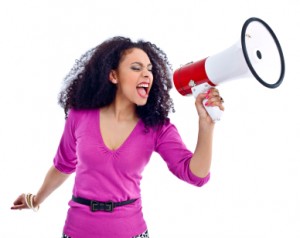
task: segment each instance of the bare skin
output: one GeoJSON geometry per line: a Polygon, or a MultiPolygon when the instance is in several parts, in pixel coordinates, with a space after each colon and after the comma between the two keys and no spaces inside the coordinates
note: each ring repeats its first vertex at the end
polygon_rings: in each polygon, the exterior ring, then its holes
{"type": "MultiPolygon", "coordinates": [[[[33,203],[34,207],[36,207],[40,205],[46,198],[66,180],[69,176],[70,175],[62,173],[58,170],[53,166],[52,165],[47,173],[43,183],[37,194],[35,195],[33,199],[33,203]]],[[[11,208],[12,210],[28,208],[25,201],[25,194],[21,194],[14,202],[12,207],[11,208]]]]}
{"type": "Polygon", "coordinates": [[[202,103],[204,99],[208,99],[208,106],[218,106],[223,112],[224,108],[222,103],[222,99],[219,94],[218,89],[212,88],[205,94],[199,94],[196,99],[195,104],[199,116],[198,133],[198,138],[195,150],[192,158],[190,162],[190,169],[195,175],[199,177],[203,177],[207,176],[210,170],[212,157],[212,145],[213,137],[214,123],[206,111],[202,103]]]}

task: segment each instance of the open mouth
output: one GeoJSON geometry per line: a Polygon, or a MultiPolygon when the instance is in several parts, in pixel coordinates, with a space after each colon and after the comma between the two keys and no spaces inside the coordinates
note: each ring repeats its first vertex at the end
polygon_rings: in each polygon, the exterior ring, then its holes
{"type": "Polygon", "coordinates": [[[149,83],[139,83],[141,84],[137,85],[137,91],[140,96],[144,98],[148,97],[149,89],[149,83]]]}

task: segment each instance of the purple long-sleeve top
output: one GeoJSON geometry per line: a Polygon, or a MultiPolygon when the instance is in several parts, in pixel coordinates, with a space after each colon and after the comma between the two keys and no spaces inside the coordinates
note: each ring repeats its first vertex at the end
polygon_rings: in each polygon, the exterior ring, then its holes
{"type": "Polygon", "coordinates": [[[54,166],[63,173],[69,174],[76,171],[73,195],[91,200],[120,202],[132,199],[137,199],[134,203],[115,208],[113,212],[107,212],[103,211],[91,212],[88,206],[77,203],[71,200],[64,228],[64,233],[73,238],[97,238],[101,237],[114,238],[129,238],[142,233],[147,229],[142,212],[140,184],[142,173],[153,152],[157,152],[163,158],[171,172],[179,178],[196,186],[203,186],[209,179],[209,174],[204,178],[199,178],[192,173],[189,167],[192,152],[186,148],[175,126],[169,121],[159,129],[150,129],[146,133],[144,123],[140,119],[132,132],[118,149],[112,150],[105,145],[100,130],[100,109],[94,110],[71,110],[65,124],[64,130],[54,161],[54,166]]]}

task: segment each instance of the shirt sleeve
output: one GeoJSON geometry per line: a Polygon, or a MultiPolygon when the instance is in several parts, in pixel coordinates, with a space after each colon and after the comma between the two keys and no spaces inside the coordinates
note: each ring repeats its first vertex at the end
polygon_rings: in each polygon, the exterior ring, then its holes
{"type": "Polygon", "coordinates": [[[186,145],[183,142],[179,134],[177,128],[169,121],[158,131],[156,143],[156,147],[155,151],[160,154],[160,155],[164,160],[166,162],[169,169],[172,173],[180,179],[196,186],[202,186],[207,183],[210,177],[210,172],[205,178],[201,178],[193,174],[189,167],[190,161],[193,155],[191,151],[187,149],[186,145]]]}
{"type": "Polygon", "coordinates": [[[66,120],[64,129],[58,148],[55,156],[53,161],[55,168],[59,170],[61,172],[69,174],[75,171],[77,162],[76,151],[75,125],[74,111],[72,110],[71,109],[66,120]]]}

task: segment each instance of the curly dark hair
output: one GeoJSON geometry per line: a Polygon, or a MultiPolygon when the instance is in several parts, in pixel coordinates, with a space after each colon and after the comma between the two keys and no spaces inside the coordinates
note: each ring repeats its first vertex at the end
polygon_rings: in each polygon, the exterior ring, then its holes
{"type": "Polygon", "coordinates": [[[152,64],[153,84],[146,105],[142,106],[137,106],[136,110],[138,117],[142,119],[146,127],[153,127],[164,124],[167,121],[169,112],[174,111],[173,102],[170,97],[169,92],[172,87],[172,69],[165,53],[154,44],[141,40],[134,42],[127,38],[119,36],[109,39],[92,49],[86,52],[76,63],[64,80],[65,86],[59,94],[59,103],[64,109],[66,116],[71,108],[76,109],[87,109],[100,108],[111,104],[115,98],[116,92],[116,85],[109,81],[109,73],[113,70],[117,69],[121,58],[127,50],[134,48],[138,48],[144,51],[148,56],[152,64]]]}

